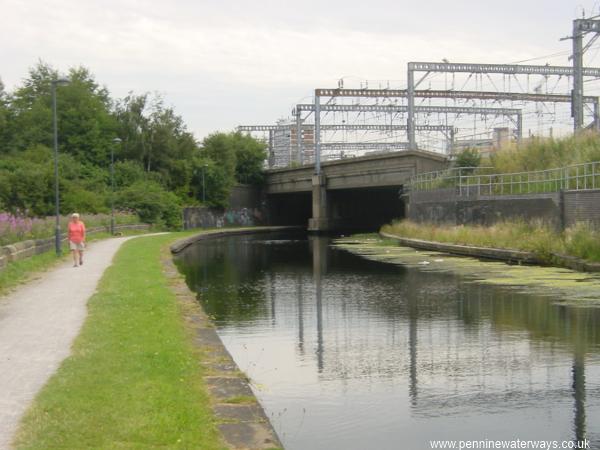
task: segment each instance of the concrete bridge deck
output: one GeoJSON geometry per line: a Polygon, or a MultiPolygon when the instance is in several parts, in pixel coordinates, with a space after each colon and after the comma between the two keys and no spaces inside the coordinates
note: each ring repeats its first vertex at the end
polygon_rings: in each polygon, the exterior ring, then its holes
{"type": "MultiPolygon", "coordinates": [[[[413,174],[440,170],[448,166],[447,157],[441,154],[419,150],[406,150],[324,162],[321,165],[321,173],[316,176],[314,164],[288,168],[269,170],[266,177],[266,193],[273,204],[277,203],[277,197],[288,197],[285,203],[287,208],[301,208],[307,194],[311,196],[311,211],[308,216],[309,231],[326,231],[338,228],[352,219],[369,213],[368,205],[374,207],[377,203],[379,213],[384,213],[386,201],[399,202],[398,191],[413,174]]],[[[397,216],[403,212],[394,211],[397,216]]]]}

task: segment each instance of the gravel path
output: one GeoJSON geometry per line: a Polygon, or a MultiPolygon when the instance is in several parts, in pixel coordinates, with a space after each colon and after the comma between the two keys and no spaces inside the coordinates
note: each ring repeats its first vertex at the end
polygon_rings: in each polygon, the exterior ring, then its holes
{"type": "Polygon", "coordinates": [[[73,268],[71,259],[4,297],[0,297],[0,449],[8,449],[21,417],[37,393],[68,355],[73,341],[78,334],[86,316],[88,299],[92,296],[103,273],[110,264],[117,250],[128,237],[103,240],[92,243],[84,255],[84,266],[73,268]]]}

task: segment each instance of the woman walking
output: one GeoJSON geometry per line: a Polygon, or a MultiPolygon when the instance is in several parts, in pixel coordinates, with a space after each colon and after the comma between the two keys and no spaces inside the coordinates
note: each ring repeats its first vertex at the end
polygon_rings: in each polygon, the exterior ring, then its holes
{"type": "Polygon", "coordinates": [[[68,225],[68,236],[69,244],[73,257],[74,267],[76,267],[83,264],[83,251],[85,247],[85,242],[86,232],[84,223],[81,221],[78,213],[72,213],[70,221],[68,225]]]}

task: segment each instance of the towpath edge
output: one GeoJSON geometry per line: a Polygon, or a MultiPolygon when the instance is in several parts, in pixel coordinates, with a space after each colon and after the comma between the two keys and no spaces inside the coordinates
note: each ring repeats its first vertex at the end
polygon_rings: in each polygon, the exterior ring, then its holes
{"type": "Polygon", "coordinates": [[[122,243],[132,237],[125,237],[94,242],[85,254],[85,265],[74,269],[71,259],[62,262],[50,271],[20,287],[0,299],[0,407],[0,449],[8,448],[22,416],[36,395],[71,352],[71,345],[79,333],[87,314],[87,301],[94,293],[100,280],[122,243]]]}
{"type": "MultiPolygon", "coordinates": [[[[212,400],[212,406],[215,416],[223,422],[217,425],[226,444],[234,449],[250,449],[263,450],[283,447],[264,410],[249,385],[249,381],[237,365],[223,344],[214,325],[197,300],[197,295],[189,289],[183,277],[176,268],[172,258],[163,257],[164,271],[181,305],[187,328],[194,334],[194,344],[204,353],[203,364],[208,374],[204,378],[212,400]],[[229,401],[236,398],[254,399],[237,404],[229,401]]],[[[290,231],[302,229],[301,227],[287,227],[261,227],[252,229],[222,230],[199,234],[178,241],[170,246],[171,254],[177,254],[196,242],[223,237],[283,231],[290,231]]]]}

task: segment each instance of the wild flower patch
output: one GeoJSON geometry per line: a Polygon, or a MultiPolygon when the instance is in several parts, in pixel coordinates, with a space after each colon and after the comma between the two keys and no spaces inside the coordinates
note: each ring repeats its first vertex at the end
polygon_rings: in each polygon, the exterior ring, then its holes
{"type": "MultiPolygon", "coordinates": [[[[6,245],[25,240],[34,239],[42,239],[52,237],[55,231],[55,217],[33,218],[22,215],[17,215],[6,212],[0,212],[0,245],[6,245]]],[[[108,214],[95,214],[93,215],[82,215],[82,219],[88,228],[103,226],[108,226],[112,217],[108,214]]],[[[120,212],[115,215],[115,220],[116,224],[126,224],[139,223],[139,219],[137,215],[127,212],[120,212]]],[[[60,217],[61,231],[65,231],[69,219],[67,215],[60,217]]]]}

